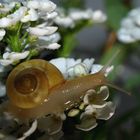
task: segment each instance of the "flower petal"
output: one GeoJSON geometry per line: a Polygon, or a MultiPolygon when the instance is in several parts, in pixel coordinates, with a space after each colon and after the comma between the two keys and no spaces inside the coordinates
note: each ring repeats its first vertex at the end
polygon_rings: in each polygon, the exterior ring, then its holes
{"type": "Polygon", "coordinates": [[[54,34],[47,36],[40,36],[39,39],[40,40],[42,41],[54,43],[59,41],[60,39],[61,38],[59,33],[54,33],[54,34]]]}
{"type": "Polygon", "coordinates": [[[100,96],[100,94],[97,94],[95,90],[91,89],[89,90],[88,90],[86,95],[84,96],[84,100],[83,100],[85,104],[88,104],[92,105],[93,108],[101,108],[105,106],[106,104],[106,103],[100,96]]]}
{"type": "Polygon", "coordinates": [[[100,91],[98,93],[99,98],[103,100],[106,100],[109,96],[109,90],[107,86],[102,86],[100,89],[100,91]]]}
{"type": "Polygon", "coordinates": [[[113,115],[115,111],[115,105],[111,102],[107,102],[106,106],[100,109],[97,109],[96,114],[97,119],[106,120],[110,119],[113,115]]]}
{"type": "Polygon", "coordinates": [[[72,67],[77,64],[81,63],[81,59],[76,59],[76,60],[73,58],[67,58],[66,61],[67,66],[66,66],[68,70],[71,66],[72,67]]]}
{"type": "Polygon", "coordinates": [[[67,77],[66,68],[66,59],[64,58],[55,58],[57,59],[53,59],[49,61],[51,63],[57,67],[61,72],[64,76],[65,77],[67,77]]]}
{"type": "Polygon", "coordinates": [[[93,100],[95,95],[96,97],[95,93],[96,95],[96,91],[94,89],[90,89],[90,91],[89,89],[84,97],[83,102],[86,104],[90,104],[89,99],[89,98],[93,98],[93,100]]]}
{"type": "Polygon", "coordinates": [[[107,17],[102,11],[98,10],[96,11],[94,11],[92,17],[94,22],[99,23],[106,21],[107,17]]]}
{"type": "Polygon", "coordinates": [[[88,70],[88,72],[89,72],[93,64],[95,59],[91,58],[92,59],[86,58],[88,59],[84,59],[83,63],[85,64],[88,70]]]}
{"type": "Polygon", "coordinates": [[[93,115],[93,112],[95,115],[96,111],[96,107],[95,109],[92,105],[89,105],[85,108],[85,112],[81,114],[81,118],[82,117],[85,115],[93,115]]]}
{"type": "Polygon", "coordinates": [[[28,1],[27,6],[29,8],[38,9],[42,11],[51,12],[55,10],[56,8],[56,4],[55,4],[52,2],[48,0],[44,1],[46,0],[39,0],[41,1],[35,0],[31,1],[28,1]]]}
{"type": "Polygon", "coordinates": [[[68,17],[61,17],[57,16],[54,20],[54,22],[58,25],[63,27],[68,28],[68,27],[73,28],[75,25],[74,21],[70,18],[68,17]]]}
{"type": "Polygon", "coordinates": [[[81,123],[77,125],[76,126],[77,129],[85,131],[89,131],[96,127],[97,125],[96,120],[93,116],[89,115],[84,116],[81,120],[81,123]]]}
{"type": "Polygon", "coordinates": [[[13,61],[11,60],[0,59],[0,64],[4,66],[7,66],[13,63],[13,61]]]}
{"type": "Polygon", "coordinates": [[[98,64],[94,64],[91,69],[91,73],[93,74],[99,72],[103,66],[98,64]]]}
{"type": "Polygon", "coordinates": [[[40,28],[42,27],[38,28],[40,27],[29,27],[27,31],[31,34],[37,36],[41,36],[53,34],[58,28],[58,27],[51,26],[47,26],[47,27],[42,28],[44,27],[40,28]]]}
{"type": "Polygon", "coordinates": [[[53,44],[49,44],[48,46],[39,46],[42,48],[50,49],[51,50],[55,50],[60,48],[62,46],[57,43],[51,43],[53,44]]]}
{"type": "Polygon", "coordinates": [[[106,101],[100,100],[102,99],[97,99],[97,101],[96,99],[92,105],[94,108],[102,108],[106,106],[106,101]]]}
{"type": "Polygon", "coordinates": [[[74,66],[69,68],[67,71],[69,76],[72,77],[77,77],[85,75],[89,74],[88,73],[88,71],[86,67],[83,63],[81,63],[74,65],[74,66]]]}
{"type": "Polygon", "coordinates": [[[21,60],[19,59],[24,59],[29,55],[29,51],[25,51],[21,53],[13,52],[9,54],[8,59],[10,59],[14,61],[21,60]]]}

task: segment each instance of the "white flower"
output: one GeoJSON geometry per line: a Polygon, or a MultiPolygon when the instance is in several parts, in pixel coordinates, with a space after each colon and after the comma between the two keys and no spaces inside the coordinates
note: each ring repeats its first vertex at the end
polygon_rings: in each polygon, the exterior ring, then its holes
{"type": "Polygon", "coordinates": [[[15,5],[19,2],[11,2],[8,4],[5,3],[3,4],[0,3],[0,13],[7,13],[15,7],[15,5]]]}
{"type": "Polygon", "coordinates": [[[29,55],[29,51],[26,51],[21,53],[15,52],[10,52],[12,53],[7,52],[3,54],[3,59],[0,59],[0,64],[6,66],[14,63],[20,61],[18,60],[24,59],[29,55]]]}
{"type": "Polygon", "coordinates": [[[37,21],[39,17],[37,12],[33,9],[30,9],[26,15],[21,19],[21,22],[25,22],[23,23],[30,21],[37,21]]]}
{"type": "MultiPolygon", "coordinates": [[[[79,76],[85,75],[89,73],[91,73],[91,74],[99,72],[103,66],[98,64],[92,64],[94,63],[94,59],[93,58],[89,59],[88,58],[82,61],[81,59],[76,59],[78,60],[71,58],[55,58],[57,59],[53,59],[49,61],[53,64],[61,71],[65,78],[73,78],[79,76]]],[[[112,71],[113,67],[114,66],[111,66],[107,68],[105,75],[106,76],[112,71]]]]}
{"type": "Polygon", "coordinates": [[[76,124],[76,128],[81,130],[84,131],[89,131],[96,127],[97,125],[96,119],[102,120],[106,120],[110,119],[113,115],[115,111],[115,105],[111,102],[107,102],[107,104],[102,108],[97,108],[99,109],[94,108],[91,106],[90,105],[85,109],[89,110],[81,114],[80,119],[81,119],[81,123],[77,125],[76,124]]]}
{"type": "Polygon", "coordinates": [[[76,25],[75,24],[73,20],[73,19],[69,18],[71,17],[65,17],[57,16],[54,20],[54,21],[57,25],[62,26],[66,28],[68,28],[68,27],[72,28],[76,25]]]}
{"type": "Polygon", "coordinates": [[[121,42],[126,43],[131,43],[136,41],[135,38],[133,38],[129,32],[130,32],[130,30],[123,28],[121,28],[117,33],[118,38],[121,42]]]}
{"type": "Polygon", "coordinates": [[[14,12],[14,13],[9,15],[6,17],[1,18],[0,21],[0,28],[5,28],[15,24],[22,19],[22,18],[25,14],[27,10],[27,8],[25,7],[20,7],[19,9],[14,12]]]}
{"type": "Polygon", "coordinates": [[[84,10],[80,9],[71,9],[69,10],[67,15],[66,15],[64,10],[61,8],[59,9],[58,10],[58,15],[54,20],[55,23],[60,26],[67,28],[74,28],[76,24],[76,22],[84,20],[90,20],[96,23],[100,23],[105,21],[107,17],[106,16],[103,12],[99,10],[95,11],[94,11],[91,9],[84,10]]]}
{"type": "Polygon", "coordinates": [[[77,63],[74,67],[70,67],[67,71],[69,76],[72,77],[76,77],[77,75],[77,77],[85,75],[89,74],[88,73],[88,71],[85,64],[81,63],[78,64],[77,63]]]}
{"type": "MultiPolygon", "coordinates": [[[[89,105],[93,108],[101,108],[105,106],[106,105],[106,101],[109,96],[109,91],[107,87],[106,86],[102,86],[98,92],[97,92],[93,89],[88,90],[86,93],[86,95],[85,95],[83,100],[84,104],[88,104],[86,105],[91,104],[89,105]]],[[[86,108],[85,111],[87,110],[86,108]]]]}
{"type": "Polygon", "coordinates": [[[69,13],[69,15],[73,20],[78,21],[76,20],[90,19],[91,15],[91,10],[90,9],[86,10],[75,9],[71,9],[69,13]]]}
{"type": "Polygon", "coordinates": [[[140,12],[140,8],[137,8],[132,10],[128,13],[127,17],[124,18],[121,22],[121,26],[117,33],[118,38],[121,42],[126,43],[132,43],[140,40],[140,18],[139,14],[140,12]]]}
{"type": "Polygon", "coordinates": [[[59,33],[54,33],[54,34],[46,36],[41,36],[37,37],[39,38],[39,40],[48,42],[53,43],[54,43],[58,42],[61,38],[59,33]]]}
{"type": "Polygon", "coordinates": [[[86,107],[85,108],[83,112],[80,116],[81,123],[77,125],[76,124],[76,128],[84,131],[88,131],[96,127],[97,125],[96,119],[97,120],[106,120],[110,119],[113,115],[115,111],[115,106],[112,102],[108,101],[110,102],[105,101],[109,96],[109,91],[107,87],[106,86],[102,86],[99,91],[96,91],[92,89],[88,90],[83,100],[86,107]]]}
{"type": "Polygon", "coordinates": [[[12,19],[11,19],[4,17],[0,19],[0,28],[3,28],[8,27],[12,25],[12,19]]]}
{"type": "Polygon", "coordinates": [[[73,63],[73,65],[68,67],[67,70],[68,76],[71,77],[75,77],[79,76],[86,75],[89,73],[90,73],[91,68],[94,61],[94,59],[93,58],[89,59],[88,58],[84,60],[82,60],[84,61],[76,64],[73,63]]]}
{"type": "Polygon", "coordinates": [[[6,33],[7,32],[3,29],[0,29],[0,42],[2,40],[6,33]]]}
{"type": "Polygon", "coordinates": [[[52,43],[52,44],[41,46],[40,46],[37,48],[43,49],[47,49],[54,50],[59,49],[61,45],[60,45],[57,43],[52,43]]]}
{"type": "Polygon", "coordinates": [[[46,27],[29,27],[27,31],[31,34],[37,36],[41,36],[53,34],[58,28],[54,26],[48,26],[46,27]]]}
{"type": "Polygon", "coordinates": [[[61,71],[65,78],[68,78],[68,71],[67,70],[72,66],[80,63],[81,61],[81,59],[78,59],[76,60],[72,58],[58,58],[50,60],[50,64],[51,63],[54,65],[61,71]]]}
{"type": "Polygon", "coordinates": [[[47,19],[53,19],[57,17],[58,13],[54,11],[55,12],[49,13],[47,13],[47,19]]]}
{"type": "Polygon", "coordinates": [[[101,10],[96,10],[98,11],[93,11],[92,18],[95,23],[100,23],[106,21],[107,17],[101,10]]]}
{"type": "Polygon", "coordinates": [[[4,66],[7,66],[13,63],[13,61],[12,60],[0,59],[0,64],[4,66]]]}
{"type": "Polygon", "coordinates": [[[51,12],[55,10],[56,6],[54,3],[48,0],[38,0],[40,1],[36,0],[31,0],[27,2],[27,7],[29,8],[38,9],[42,11],[51,12]]]}

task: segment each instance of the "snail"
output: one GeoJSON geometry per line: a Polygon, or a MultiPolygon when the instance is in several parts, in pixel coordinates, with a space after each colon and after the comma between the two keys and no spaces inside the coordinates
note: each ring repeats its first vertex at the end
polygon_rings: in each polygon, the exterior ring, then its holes
{"type": "Polygon", "coordinates": [[[6,85],[7,94],[9,98],[9,100],[7,104],[7,110],[17,117],[21,119],[29,119],[27,120],[39,118],[46,115],[59,113],[64,112],[64,111],[73,107],[75,103],[79,103],[85,94],[87,90],[97,88],[98,86],[107,85],[117,89],[123,91],[123,90],[114,85],[113,85],[109,83],[104,75],[106,69],[110,64],[115,57],[116,57],[117,53],[112,57],[112,58],[108,64],[103,67],[100,71],[94,74],[91,74],[80,77],[74,78],[76,79],[66,80],[63,77],[63,76],[59,70],[52,64],[45,60],[37,59],[30,60],[22,63],[15,67],[9,75],[7,80],[6,85]]]}

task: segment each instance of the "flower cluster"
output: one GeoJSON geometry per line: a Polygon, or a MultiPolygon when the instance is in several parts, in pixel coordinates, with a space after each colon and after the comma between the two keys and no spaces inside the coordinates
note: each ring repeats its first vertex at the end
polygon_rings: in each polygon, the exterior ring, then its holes
{"type": "Polygon", "coordinates": [[[140,14],[140,8],[135,8],[137,9],[133,9],[128,13],[127,17],[124,18],[121,22],[121,27],[118,32],[118,34],[117,32],[118,38],[121,42],[126,43],[132,43],[140,40],[140,17],[139,12],[140,14]]]}
{"type": "Polygon", "coordinates": [[[107,87],[106,86],[102,86],[99,91],[95,91],[94,89],[88,90],[85,96],[84,97],[83,101],[84,107],[85,105],[84,111],[80,116],[81,123],[77,125],[76,124],[76,129],[77,128],[84,131],[89,131],[97,126],[97,124],[96,120],[106,120],[110,119],[113,115],[115,111],[115,105],[110,101],[106,101],[109,96],[109,91],[107,87]]]}
{"type": "Polygon", "coordinates": [[[9,4],[5,3],[1,3],[0,6],[0,42],[2,46],[5,49],[1,52],[0,56],[1,54],[0,64],[6,66],[10,64],[15,64],[21,60],[26,58],[29,59],[33,56],[38,54],[42,49],[57,49],[61,46],[57,43],[60,38],[59,34],[57,33],[56,32],[58,28],[58,27],[52,25],[51,21],[49,20],[57,15],[57,14],[55,10],[56,9],[56,5],[52,2],[48,0],[31,0],[22,3],[18,2],[12,2],[9,4]]]}
{"type": "Polygon", "coordinates": [[[64,9],[63,8],[59,8],[58,11],[58,15],[54,20],[54,21],[58,26],[66,28],[74,28],[79,21],[83,21],[87,20],[92,22],[95,23],[99,23],[104,22],[107,18],[105,14],[101,11],[100,10],[94,11],[91,9],[82,10],[80,9],[71,9],[67,11],[67,15],[64,9]]]}
{"type": "MultiPolygon", "coordinates": [[[[80,114],[80,117],[81,123],[76,125],[76,128],[85,131],[89,131],[97,126],[97,124],[96,120],[106,120],[110,119],[113,115],[115,111],[115,105],[110,101],[105,101],[108,99],[109,95],[109,91],[107,87],[106,86],[102,86],[99,90],[91,89],[87,91],[81,103],[78,107],[70,109],[66,115],[62,114],[59,115],[59,121],[61,121],[65,120],[67,116],[68,117],[74,117],[80,114]]],[[[82,61],[83,60],[79,59],[76,60],[72,58],[56,58],[58,59],[53,59],[49,62],[55,65],[62,73],[66,79],[72,79],[72,78],[81,76],[93,73],[96,73],[100,71],[103,66],[98,64],[94,64],[94,60],[93,58],[89,59],[88,58],[82,61]]],[[[62,122],[60,127],[60,122],[57,124],[59,125],[52,125],[56,127],[57,128],[51,128],[51,130],[55,130],[55,132],[58,132],[58,130],[61,130],[62,124],[62,122]]],[[[107,68],[105,76],[106,75],[110,74],[109,73],[113,68],[113,66],[107,68]]]]}
{"type": "MultiPolygon", "coordinates": [[[[66,58],[58,58],[50,60],[50,64],[51,63],[57,67],[59,69],[66,79],[70,79],[76,77],[82,76],[84,75],[96,73],[101,70],[101,69],[103,66],[99,64],[94,64],[94,61],[96,61],[92,58],[88,59],[90,58],[84,59],[82,62],[82,59],[66,58]]],[[[111,70],[112,72],[113,66],[110,67],[108,67],[105,74],[106,76],[108,75],[111,70]]]]}

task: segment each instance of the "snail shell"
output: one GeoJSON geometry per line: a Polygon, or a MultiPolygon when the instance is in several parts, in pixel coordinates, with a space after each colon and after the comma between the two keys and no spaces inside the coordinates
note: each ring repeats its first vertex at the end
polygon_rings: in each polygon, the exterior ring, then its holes
{"type": "Polygon", "coordinates": [[[38,59],[32,59],[34,60],[27,61],[20,64],[9,74],[6,85],[7,91],[7,95],[8,95],[11,102],[18,107],[27,109],[30,108],[36,107],[38,105],[42,103],[47,99],[49,92],[50,89],[64,81],[63,75],[61,73],[55,66],[44,60],[38,59]]]}

